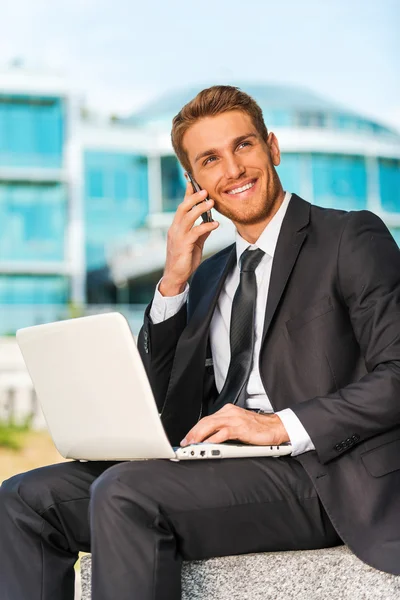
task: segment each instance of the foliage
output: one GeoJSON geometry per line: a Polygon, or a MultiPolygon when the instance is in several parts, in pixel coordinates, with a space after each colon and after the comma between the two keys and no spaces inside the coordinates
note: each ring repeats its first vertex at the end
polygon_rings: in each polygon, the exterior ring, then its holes
{"type": "Polygon", "coordinates": [[[20,423],[15,423],[12,419],[8,422],[0,421],[0,448],[7,448],[13,450],[19,450],[21,447],[21,434],[29,431],[31,427],[31,416],[30,416],[20,423]]]}
{"type": "Polygon", "coordinates": [[[85,313],[84,308],[81,304],[70,301],[68,304],[68,318],[76,318],[84,316],[85,313]]]}

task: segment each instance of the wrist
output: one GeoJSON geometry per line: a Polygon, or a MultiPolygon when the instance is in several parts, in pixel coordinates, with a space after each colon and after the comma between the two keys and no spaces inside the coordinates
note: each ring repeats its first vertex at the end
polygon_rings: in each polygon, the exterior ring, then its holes
{"type": "Polygon", "coordinates": [[[184,292],[187,282],[181,283],[174,281],[172,281],[165,277],[163,277],[160,282],[158,289],[161,295],[165,297],[170,297],[177,296],[184,292]]]}
{"type": "Polygon", "coordinates": [[[277,414],[273,413],[265,413],[261,412],[257,414],[259,414],[261,418],[268,422],[268,428],[274,432],[274,444],[279,445],[288,442],[290,442],[290,438],[286,429],[282,421],[277,414]]]}

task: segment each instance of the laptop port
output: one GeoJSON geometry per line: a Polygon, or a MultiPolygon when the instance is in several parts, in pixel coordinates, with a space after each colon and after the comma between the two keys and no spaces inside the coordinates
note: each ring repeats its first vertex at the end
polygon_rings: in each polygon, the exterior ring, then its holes
{"type": "Polygon", "coordinates": [[[203,457],[206,455],[206,451],[205,450],[201,450],[200,452],[200,456],[203,457]]]}
{"type": "Polygon", "coordinates": [[[221,454],[219,450],[212,450],[211,453],[212,456],[220,456],[220,454],[221,454]]]}
{"type": "Polygon", "coordinates": [[[195,455],[195,451],[193,450],[189,453],[193,456],[195,455]]]}

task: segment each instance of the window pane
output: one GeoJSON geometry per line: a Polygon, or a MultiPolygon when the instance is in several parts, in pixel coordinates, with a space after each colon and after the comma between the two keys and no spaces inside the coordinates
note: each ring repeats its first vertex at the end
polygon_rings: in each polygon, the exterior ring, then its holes
{"type": "Polygon", "coordinates": [[[164,212],[175,211],[177,207],[183,200],[185,193],[186,184],[182,168],[175,156],[165,156],[161,158],[162,188],[162,204],[164,212]]]}
{"type": "Polygon", "coordinates": [[[46,276],[12,275],[0,275],[0,302],[4,304],[42,304],[40,303],[55,304],[66,303],[68,300],[68,280],[61,276],[46,276]]]}
{"type": "Polygon", "coordinates": [[[103,198],[105,195],[104,185],[103,172],[99,170],[92,169],[87,172],[86,177],[87,175],[87,180],[88,196],[92,198],[103,198]]]}
{"type": "Polygon", "coordinates": [[[282,153],[281,158],[281,162],[277,169],[278,174],[285,191],[294,192],[300,194],[302,189],[301,173],[302,171],[302,161],[305,158],[301,155],[289,153],[282,153]]]}
{"type": "Polygon", "coordinates": [[[123,171],[116,171],[114,174],[114,195],[116,200],[123,201],[128,199],[129,195],[129,180],[128,173],[123,171]]]}
{"type": "Polygon", "coordinates": [[[379,177],[382,206],[385,211],[392,212],[400,212],[400,160],[380,159],[379,162],[379,177]]]}
{"type": "Polygon", "coordinates": [[[400,228],[390,228],[391,233],[393,236],[395,240],[399,247],[400,247],[400,228]]]}
{"type": "Polygon", "coordinates": [[[60,167],[62,163],[64,120],[63,100],[56,98],[48,98],[0,95],[0,149],[1,161],[2,165],[21,166],[31,166],[60,167]]]}
{"type": "Polygon", "coordinates": [[[33,261],[37,260],[58,261],[64,260],[64,235],[67,225],[67,205],[65,188],[60,184],[28,184],[0,183],[0,260],[16,260],[33,261]]]}
{"type": "Polygon", "coordinates": [[[366,208],[367,200],[366,164],[363,157],[354,156],[313,154],[312,157],[312,174],[315,203],[322,206],[348,210],[366,208]]]}
{"type": "Polygon", "coordinates": [[[142,156],[129,153],[119,153],[95,151],[85,152],[84,159],[86,184],[85,189],[86,258],[88,270],[99,269],[106,266],[106,252],[108,246],[125,238],[127,234],[144,224],[148,211],[148,181],[147,158],[142,156]]]}

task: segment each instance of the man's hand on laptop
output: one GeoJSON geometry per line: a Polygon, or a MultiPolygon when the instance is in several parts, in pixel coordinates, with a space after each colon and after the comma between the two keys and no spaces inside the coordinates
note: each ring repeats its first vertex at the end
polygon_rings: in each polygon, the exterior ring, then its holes
{"type": "Polygon", "coordinates": [[[290,441],[286,430],[282,422],[278,416],[274,414],[261,414],[238,407],[232,404],[227,404],[217,412],[200,420],[188,433],[185,438],[181,441],[181,446],[203,442],[212,443],[222,443],[231,440],[237,440],[243,443],[254,445],[278,445],[290,441]]]}

